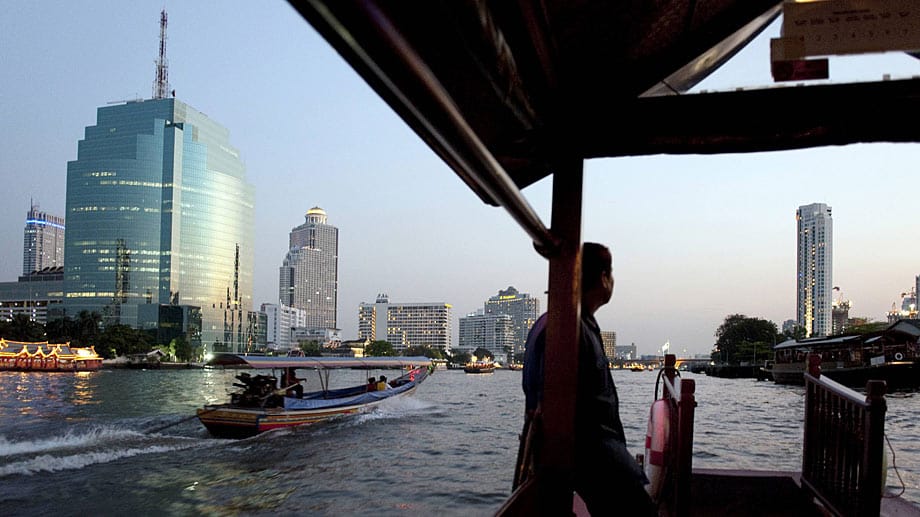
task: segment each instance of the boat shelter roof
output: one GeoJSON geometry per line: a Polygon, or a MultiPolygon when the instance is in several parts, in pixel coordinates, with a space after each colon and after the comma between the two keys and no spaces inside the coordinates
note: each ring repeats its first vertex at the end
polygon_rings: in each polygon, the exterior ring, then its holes
{"type": "Polygon", "coordinates": [[[859,335],[848,335],[846,336],[836,336],[824,338],[811,338],[803,340],[797,340],[791,339],[778,344],[774,348],[774,350],[795,349],[811,350],[811,349],[832,347],[852,343],[857,343],[862,341],[865,336],[859,335]]]}
{"type": "MultiPolygon", "coordinates": [[[[522,0],[514,2],[290,0],[292,4],[406,122],[454,170],[486,204],[507,206],[520,195],[517,191],[549,175],[567,173],[560,165],[563,160],[660,154],[711,154],[784,150],[862,142],[916,142],[920,134],[904,121],[920,117],[920,79],[816,85],[682,95],[738,52],[782,12],[782,3],[774,0],[681,0],[665,2],[522,0]]],[[[511,213],[520,221],[533,215],[511,213]]]]}

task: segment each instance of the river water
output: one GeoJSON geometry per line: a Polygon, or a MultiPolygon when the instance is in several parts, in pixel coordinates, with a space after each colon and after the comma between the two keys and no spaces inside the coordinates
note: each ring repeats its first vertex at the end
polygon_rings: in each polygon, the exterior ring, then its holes
{"type": "MultiPolygon", "coordinates": [[[[412,397],[387,401],[374,412],[312,426],[263,434],[246,440],[214,440],[192,415],[201,404],[226,401],[236,371],[210,369],[141,371],[113,370],[73,374],[0,372],[0,515],[301,515],[491,515],[509,495],[523,411],[520,371],[501,371],[484,375],[468,375],[461,371],[436,371],[412,397]]],[[[683,377],[696,379],[698,402],[693,459],[695,467],[772,470],[800,470],[804,389],[745,379],[723,379],[685,373],[683,377]]],[[[899,393],[888,396],[887,437],[890,442],[888,484],[894,490],[906,485],[905,498],[920,505],[920,442],[915,435],[920,415],[920,393],[899,393]]],[[[654,395],[655,372],[614,371],[630,451],[642,452],[648,409],[654,395]]],[[[364,381],[362,371],[333,372],[335,386],[364,381]]]]}

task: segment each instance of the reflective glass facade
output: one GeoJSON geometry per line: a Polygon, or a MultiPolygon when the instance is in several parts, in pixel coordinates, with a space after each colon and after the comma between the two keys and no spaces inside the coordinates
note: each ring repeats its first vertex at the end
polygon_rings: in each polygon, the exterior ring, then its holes
{"type": "Polygon", "coordinates": [[[254,188],[245,181],[245,168],[236,149],[229,144],[229,131],[177,99],[155,99],[103,107],[97,110],[97,125],[86,127],[84,140],[79,141],[77,160],[68,163],[66,215],[68,224],[65,246],[64,308],[69,317],[83,310],[98,311],[105,321],[137,326],[139,304],[177,304],[201,307],[201,343],[210,351],[244,351],[247,331],[246,314],[252,309],[254,188]]]}

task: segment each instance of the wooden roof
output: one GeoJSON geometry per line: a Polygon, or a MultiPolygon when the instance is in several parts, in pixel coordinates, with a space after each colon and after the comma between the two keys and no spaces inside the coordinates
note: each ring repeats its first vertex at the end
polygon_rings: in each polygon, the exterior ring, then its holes
{"type": "Polygon", "coordinates": [[[907,121],[917,120],[919,80],[812,86],[701,94],[656,96],[662,92],[683,93],[723,63],[779,15],[781,4],[773,0],[677,0],[671,1],[541,0],[496,1],[474,0],[378,1],[340,0],[291,0],[292,4],[485,202],[505,206],[502,181],[520,189],[560,170],[560,160],[656,154],[703,154],[769,151],[876,141],[902,142],[917,141],[918,134],[907,121]]]}

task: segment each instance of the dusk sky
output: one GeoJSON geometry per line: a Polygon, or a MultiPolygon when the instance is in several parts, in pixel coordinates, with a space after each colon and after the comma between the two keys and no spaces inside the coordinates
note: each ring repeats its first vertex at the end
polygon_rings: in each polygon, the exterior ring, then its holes
{"type": "MultiPolygon", "coordinates": [[[[31,197],[48,213],[64,216],[67,161],[73,160],[85,127],[95,124],[97,109],[112,102],[151,97],[159,35],[159,12],[165,5],[169,18],[167,49],[170,82],[178,98],[226,127],[247,168],[247,178],[256,188],[256,253],[254,306],[277,302],[278,269],[287,250],[288,233],[312,206],[321,206],[339,231],[339,324],[346,339],[357,337],[357,306],[387,292],[393,302],[446,302],[453,305],[455,338],[458,318],[479,308],[486,299],[511,285],[546,302],[547,264],[504,210],[483,204],[383,102],[285,1],[0,1],[0,118],[0,173],[6,193],[0,211],[0,281],[15,281],[22,268],[23,226],[31,197]]],[[[664,156],[594,160],[586,163],[583,239],[608,244],[614,252],[616,288],[612,302],[596,314],[603,330],[616,330],[619,344],[635,343],[641,354],[655,353],[667,340],[676,353],[708,353],[724,316],[735,312],[781,322],[795,317],[796,207],[820,201],[833,207],[834,283],[854,306],[850,314],[880,321],[920,274],[920,242],[917,238],[920,144],[875,144],[775,153],[711,156],[664,156]]],[[[696,89],[716,90],[770,85],[768,41],[780,32],[778,24],[696,89]]],[[[894,79],[920,74],[920,61],[900,53],[831,60],[831,81],[874,80],[887,73],[894,79]]],[[[545,222],[549,221],[550,182],[545,180],[523,191],[545,222]]]]}

